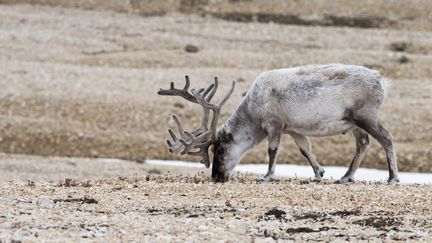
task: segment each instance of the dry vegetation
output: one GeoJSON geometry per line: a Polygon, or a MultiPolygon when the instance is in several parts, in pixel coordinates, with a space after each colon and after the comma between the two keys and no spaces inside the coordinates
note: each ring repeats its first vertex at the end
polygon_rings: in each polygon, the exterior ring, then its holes
{"type": "Polygon", "coordinates": [[[155,168],[144,163],[105,162],[95,159],[52,158],[0,155],[3,176],[0,186],[0,242],[20,241],[27,242],[32,241],[65,242],[86,240],[95,241],[153,241],[172,242],[217,240],[239,242],[280,240],[351,241],[365,240],[370,241],[400,241],[417,240],[430,241],[432,232],[431,186],[421,185],[404,185],[390,186],[383,184],[356,183],[349,185],[336,185],[329,181],[314,183],[304,180],[282,180],[271,183],[260,183],[257,176],[238,174],[229,182],[224,184],[211,183],[208,173],[195,169],[186,171],[164,167],[155,168]],[[133,176],[132,171],[139,174],[133,176]]]}

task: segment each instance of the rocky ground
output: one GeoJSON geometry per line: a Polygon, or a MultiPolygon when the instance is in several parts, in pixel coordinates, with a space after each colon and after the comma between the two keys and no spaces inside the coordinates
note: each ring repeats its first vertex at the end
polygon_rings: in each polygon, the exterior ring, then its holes
{"type": "Polygon", "coordinates": [[[348,185],[337,185],[327,180],[320,183],[313,183],[307,180],[285,179],[270,183],[257,182],[258,175],[236,174],[231,181],[223,184],[211,182],[206,170],[170,168],[162,166],[156,167],[132,162],[67,158],[53,158],[0,155],[1,167],[0,198],[0,242],[21,241],[42,241],[47,242],[70,241],[152,241],[171,242],[217,240],[228,242],[256,242],[280,240],[350,241],[432,241],[432,189],[430,185],[391,185],[359,182],[348,185]],[[28,165],[38,163],[37,170],[28,165]]]}

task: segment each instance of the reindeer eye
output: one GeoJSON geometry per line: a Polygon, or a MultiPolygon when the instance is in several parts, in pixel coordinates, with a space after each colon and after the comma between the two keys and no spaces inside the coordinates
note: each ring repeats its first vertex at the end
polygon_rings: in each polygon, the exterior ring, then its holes
{"type": "Polygon", "coordinates": [[[223,155],[224,153],[224,149],[221,147],[217,149],[216,152],[218,155],[223,155]]]}

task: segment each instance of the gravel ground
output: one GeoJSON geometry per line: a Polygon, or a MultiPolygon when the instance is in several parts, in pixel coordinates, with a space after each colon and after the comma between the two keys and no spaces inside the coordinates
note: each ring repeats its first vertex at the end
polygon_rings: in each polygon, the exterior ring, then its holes
{"type": "Polygon", "coordinates": [[[259,183],[257,175],[236,174],[231,181],[223,184],[211,182],[207,171],[188,168],[182,169],[163,166],[155,167],[141,163],[96,159],[61,158],[28,156],[0,155],[0,164],[5,166],[0,171],[0,242],[21,241],[63,242],[68,241],[142,241],[175,242],[192,241],[257,242],[278,240],[297,241],[311,240],[316,241],[414,241],[432,241],[432,187],[428,185],[398,185],[392,186],[376,183],[355,183],[347,185],[337,185],[327,180],[320,183],[314,183],[307,180],[285,179],[270,183],[259,183]],[[28,165],[40,163],[33,167],[28,165]]]}

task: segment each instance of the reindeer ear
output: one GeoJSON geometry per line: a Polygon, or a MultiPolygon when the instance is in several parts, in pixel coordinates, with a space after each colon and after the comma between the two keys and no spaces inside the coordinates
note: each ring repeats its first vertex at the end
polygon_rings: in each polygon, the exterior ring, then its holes
{"type": "Polygon", "coordinates": [[[203,159],[199,162],[203,164],[204,164],[206,168],[209,168],[210,166],[210,161],[207,161],[203,159]]]}
{"type": "Polygon", "coordinates": [[[200,163],[205,165],[206,168],[210,168],[210,163],[211,165],[210,158],[208,151],[211,148],[209,147],[213,147],[213,145],[211,145],[207,148],[206,149],[204,154],[203,152],[202,160],[201,158],[200,163]]]}

